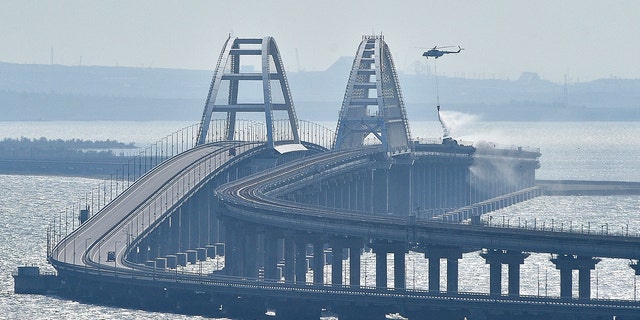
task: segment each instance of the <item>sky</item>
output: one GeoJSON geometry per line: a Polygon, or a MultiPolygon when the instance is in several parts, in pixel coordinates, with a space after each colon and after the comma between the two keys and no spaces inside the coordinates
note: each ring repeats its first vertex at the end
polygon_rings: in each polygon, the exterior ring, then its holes
{"type": "Polygon", "coordinates": [[[417,63],[433,69],[434,61],[426,61],[420,54],[429,47],[451,45],[465,47],[461,54],[446,56],[437,60],[437,74],[470,78],[486,78],[517,79],[522,72],[537,72],[541,78],[559,83],[587,81],[602,78],[640,78],[640,20],[637,15],[640,10],[640,1],[549,0],[524,1],[516,0],[455,1],[407,0],[403,1],[287,0],[254,1],[242,0],[194,0],[190,1],[158,0],[0,0],[0,61],[15,63],[76,65],[119,66],[213,70],[223,45],[229,35],[251,38],[274,36],[287,70],[323,71],[342,56],[353,57],[363,34],[382,34],[392,53],[397,69],[403,72],[415,72],[417,63]]]}

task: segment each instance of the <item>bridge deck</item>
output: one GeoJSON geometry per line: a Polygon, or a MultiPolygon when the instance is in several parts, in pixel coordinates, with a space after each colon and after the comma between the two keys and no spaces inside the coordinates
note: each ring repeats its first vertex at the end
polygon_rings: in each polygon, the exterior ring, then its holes
{"type": "Polygon", "coordinates": [[[145,232],[149,232],[156,222],[199,188],[204,180],[209,179],[211,174],[227,163],[234,157],[230,154],[240,154],[259,145],[258,143],[223,142],[198,147],[167,160],[138,180],[99,212],[60,242],[52,251],[51,259],[55,266],[58,262],[80,266],[99,268],[110,267],[125,268],[123,260],[127,247],[136,238],[145,232]],[[108,251],[115,251],[115,259],[107,259],[108,251]],[[230,149],[235,149],[236,153],[229,153],[230,149]]]}

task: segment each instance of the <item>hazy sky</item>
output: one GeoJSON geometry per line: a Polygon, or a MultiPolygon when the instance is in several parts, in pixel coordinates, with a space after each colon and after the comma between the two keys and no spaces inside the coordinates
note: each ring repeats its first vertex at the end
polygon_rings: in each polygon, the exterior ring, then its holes
{"type": "Polygon", "coordinates": [[[460,54],[438,59],[438,72],[469,77],[516,77],[523,71],[537,71],[542,78],[562,83],[565,74],[570,82],[612,77],[640,78],[640,18],[640,1],[566,0],[506,1],[438,1],[416,0],[405,1],[293,0],[249,1],[243,0],[201,0],[195,1],[133,0],[0,0],[0,62],[49,64],[53,47],[53,63],[67,65],[91,65],[180,68],[212,70],[225,40],[230,32],[239,37],[262,37],[268,35],[275,36],[287,69],[324,70],[341,56],[353,57],[363,34],[382,33],[393,54],[397,69],[413,72],[417,61],[425,62],[420,47],[439,45],[460,45],[467,49],[460,54]]]}

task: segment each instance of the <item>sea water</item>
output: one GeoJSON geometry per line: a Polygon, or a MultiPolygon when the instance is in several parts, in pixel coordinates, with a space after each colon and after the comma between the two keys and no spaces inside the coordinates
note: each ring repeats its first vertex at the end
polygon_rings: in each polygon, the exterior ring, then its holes
{"type": "MultiPolygon", "coordinates": [[[[0,175],[0,319],[177,319],[194,317],[85,304],[52,296],[13,294],[13,281],[11,274],[20,265],[38,265],[45,271],[54,271],[46,262],[46,224],[55,216],[64,215],[68,207],[98,184],[100,180],[81,178],[36,176],[0,175]]],[[[489,122],[472,121],[462,118],[450,123],[452,137],[466,142],[487,141],[504,146],[519,146],[539,148],[542,154],[541,167],[537,172],[537,179],[552,179],[640,181],[640,123],[634,122],[489,122]]],[[[483,216],[484,220],[495,225],[551,227],[578,232],[606,232],[638,236],[640,232],[640,196],[544,196],[483,216]]],[[[183,122],[2,122],[0,126],[0,139],[26,137],[30,138],[103,140],[108,139],[134,143],[143,147],[190,124],[183,122]]],[[[631,299],[636,298],[635,277],[626,259],[603,259],[592,273],[592,298],[631,299]]],[[[521,271],[521,294],[559,297],[559,273],[549,260],[549,254],[533,254],[526,259],[521,271]]],[[[489,269],[477,252],[465,254],[459,265],[460,275],[459,291],[487,293],[489,285],[489,269]]],[[[407,255],[407,288],[427,289],[427,262],[421,254],[411,253],[407,255]]],[[[411,122],[412,137],[422,139],[441,138],[442,128],[435,122],[411,122]]],[[[365,253],[362,259],[363,269],[362,284],[373,285],[375,260],[372,254],[365,253]]],[[[390,273],[389,284],[393,283],[391,258],[389,268],[390,273]]]]}

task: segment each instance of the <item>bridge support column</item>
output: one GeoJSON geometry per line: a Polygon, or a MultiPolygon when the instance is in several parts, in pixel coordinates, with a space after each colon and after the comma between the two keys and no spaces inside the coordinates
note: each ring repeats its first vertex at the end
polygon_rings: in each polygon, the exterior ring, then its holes
{"type": "Polygon", "coordinates": [[[306,282],[307,263],[306,260],[306,243],[303,239],[298,239],[295,243],[295,276],[297,284],[305,284],[306,282]]]}
{"type": "Polygon", "coordinates": [[[332,275],[331,273],[332,282],[331,280],[332,285],[336,285],[340,286],[344,283],[342,282],[343,270],[343,248],[342,244],[335,240],[332,244],[332,253],[333,257],[332,262],[332,275]]]}
{"type": "Polygon", "coordinates": [[[277,266],[278,258],[278,252],[277,248],[278,240],[277,236],[273,235],[265,235],[264,240],[264,266],[265,278],[271,280],[280,280],[279,278],[277,266]]]}
{"type": "Polygon", "coordinates": [[[294,267],[295,263],[295,251],[294,240],[289,237],[285,237],[284,246],[284,277],[286,282],[294,282],[295,275],[295,271],[294,267]]]}
{"type": "Polygon", "coordinates": [[[179,251],[182,252],[192,248],[190,245],[190,231],[189,214],[190,210],[188,205],[189,201],[178,208],[177,212],[173,213],[178,215],[177,217],[177,221],[179,225],[179,251]]]}
{"type": "Polygon", "coordinates": [[[238,226],[236,222],[230,220],[226,220],[224,225],[226,230],[225,251],[225,269],[227,275],[238,276],[240,272],[242,264],[241,257],[241,251],[240,247],[242,244],[241,227],[238,226]]]}
{"type": "Polygon", "coordinates": [[[373,248],[373,251],[376,255],[376,287],[381,288],[387,288],[387,253],[391,252],[394,253],[394,288],[404,289],[406,286],[405,262],[406,244],[402,242],[375,241],[369,245],[373,248]]]}
{"type": "Polygon", "coordinates": [[[483,252],[481,255],[490,266],[490,294],[496,296],[501,295],[501,283],[502,285],[501,274],[502,264],[507,264],[509,269],[508,288],[508,294],[511,296],[520,296],[520,266],[529,255],[528,253],[516,252],[504,250],[491,249],[483,252]]]}
{"type": "Polygon", "coordinates": [[[376,214],[387,214],[389,209],[388,196],[388,191],[389,169],[377,169],[373,170],[372,185],[372,212],[376,214]]]}
{"type": "Polygon", "coordinates": [[[351,246],[349,249],[350,273],[350,286],[354,286],[359,287],[360,285],[361,271],[360,273],[361,263],[361,252],[362,246],[351,246]]]}
{"type": "Polygon", "coordinates": [[[590,257],[571,255],[556,255],[550,260],[556,265],[556,269],[560,270],[560,282],[561,290],[560,294],[563,299],[572,299],[572,270],[579,270],[579,283],[578,290],[579,298],[587,300],[591,298],[591,270],[595,269],[595,265],[601,260],[596,258],[590,257]]]}
{"type": "Polygon", "coordinates": [[[374,252],[376,256],[376,273],[375,277],[376,281],[376,288],[387,288],[387,254],[386,250],[378,250],[377,252],[374,248],[374,252]]]}
{"type": "Polygon", "coordinates": [[[179,252],[183,250],[180,246],[180,222],[179,224],[180,208],[175,212],[169,216],[168,220],[170,224],[170,239],[171,237],[170,246],[170,250],[169,248],[170,253],[175,253],[179,252]]]}
{"type": "Polygon", "coordinates": [[[320,285],[324,284],[324,267],[325,263],[324,248],[324,243],[320,241],[313,242],[313,254],[314,258],[313,269],[313,284],[320,285]]]}
{"type": "Polygon", "coordinates": [[[394,251],[394,289],[406,289],[406,268],[405,253],[405,249],[404,249],[394,251]]]}
{"type": "Polygon", "coordinates": [[[198,247],[204,247],[207,245],[212,243],[210,237],[211,234],[210,229],[210,220],[211,218],[209,212],[209,200],[207,196],[208,187],[204,186],[201,190],[197,192],[195,198],[197,202],[198,212],[199,225],[198,226],[199,240],[198,247]]]}
{"type": "Polygon", "coordinates": [[[243,232],[244,234],[244,246],[242,254],[243,258],[244,257],[242,265],[243,267],[243,276],[250,278],[258,278],[258,266],[257,262],[258,248],[258,236],[257,229],[255,225],[245,225],[243,232]]]}
{"type": "Polygon", "coordinates": [[[388,201],[389,212],[396,216],[407,216],[412,212],[411,203],[411,161],[407,162],[403,161],[402,163],[394,163],[389,171],[389,176],[387,189],[393,192],[389,192],[388,201]]]}
{"type": "Polygon", "coordinates": [[[447,293],[457,293],[458,289],[458,279],[459,275],[458,268],[458,260],[462,258],[462,249],[457,247],[437,246],[428,246],[426,249],[425,256],[428,260],[428,281],[429,291],[434,292],[440,292],[440,265],[441,259],[446,258],[447,260],[447,293]]]}
{"type": "Polygon", "coordinates": [[[447,292],[452,293],[458,293],[458,288],[459,270],[458,261],[461,257],[461,253],[459,258],[447,258],[447,292]]]}

